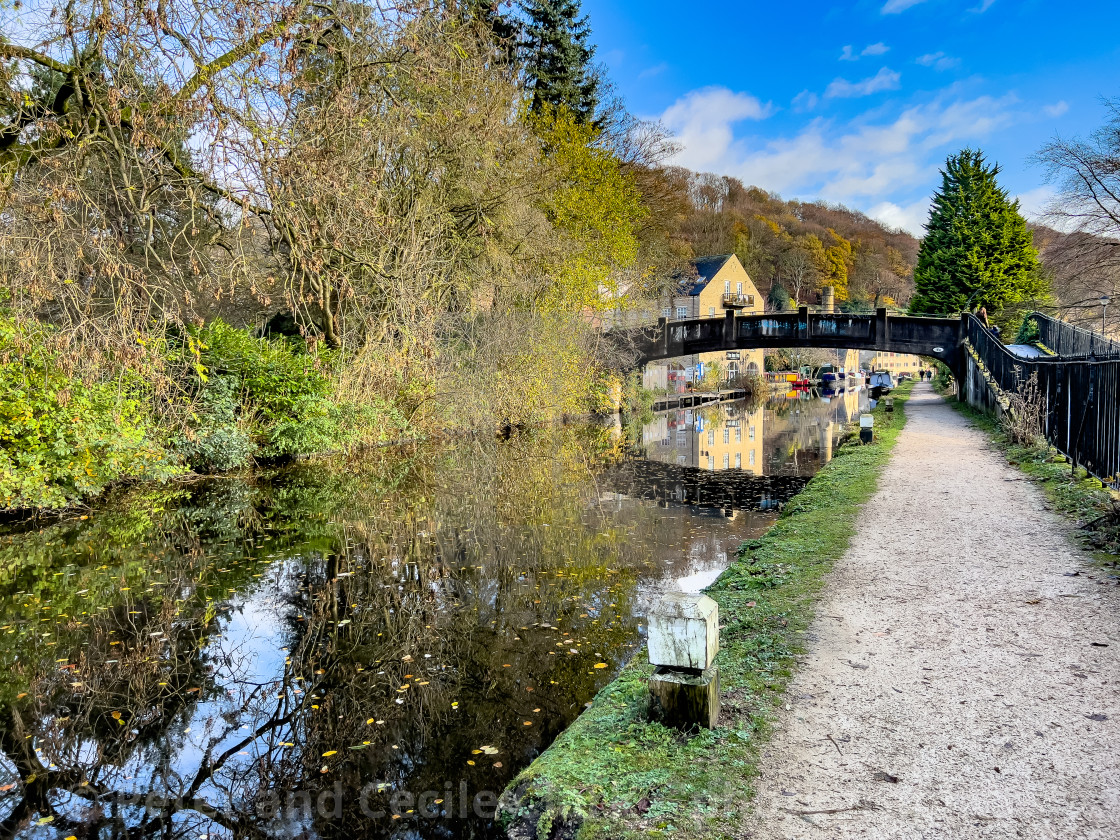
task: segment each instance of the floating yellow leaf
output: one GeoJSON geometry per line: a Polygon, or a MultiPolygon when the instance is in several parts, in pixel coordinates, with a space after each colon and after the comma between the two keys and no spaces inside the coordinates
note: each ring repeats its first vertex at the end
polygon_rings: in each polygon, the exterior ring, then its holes
{"type": "Polygon", "coordinates": [[[468,765],[473,766],[475,765],[475,761],[471,760],[468,760],[467,763],[468,765]]]}
{"type": "Polygon", "coordinates": [[[321,757],[328,757],[333,755],[337,753],[337,751],[335,750],[329,750],[331,751],[324,752],[321,757]]]}
{"type": "Polygon", "coordinates": [[[600,669],[604,669],[608,667],[608,663],[596,663],[593,668],[600,669]]]}
{"type": "Polygon", "coordinates": [[[369,724],[373,724],[375,722],[375,718],[371,718],[366,721],[367,725],[369,724]]]}

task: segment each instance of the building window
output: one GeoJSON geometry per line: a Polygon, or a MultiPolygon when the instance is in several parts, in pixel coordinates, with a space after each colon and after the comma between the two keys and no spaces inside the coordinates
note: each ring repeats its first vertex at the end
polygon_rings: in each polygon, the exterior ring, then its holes
{"type": "Polygon", "coordinates": [[[753,441],[755,438],[755,428],[752,424],[749,428],[748,432],[749,440],[753,441]]]}
{"type": "Polygon", "coordinates": [[[741,443],[742,439],[742,428],[735,428],[735,443],[741,443]]]}
{"type": "Polygon", "coordinates": [[[715,308],[714,306],[710,306],[708,312],[709,317],[713,317],[715,314],[715,308]]]}
{"type": "Polygon", "coordinates": [[[730,429],[726,427],[723,430],[723,443],[726,444],[730,442],[730,429]]]}
{"type": "Polygon", "coordinates": [[[729,469],[729,454],[725,453],[723,456],[723,469],[729,469]]]}
{"type": "Polygon", "coordinates": [[[684,444],[686,441],[686,431],[683,427],[677,430],[677,440],[678,444],[684,444]]]}
{"type": "Polygon", "coordinates": [[[714,445],[715,440],[714,439],[714,429],[710,429],[708,432],[708,445],[714,445]]]}
{"type": "Polygon", "coordinates": [[[741,469],[741,453],[736,453],[735,458],[735,466],[737,469],[741,469]]]}
{"type": "Polygon", "coordinates": [[[738,284],[737,282],[737,295],[742,298],[743,292],[743,285],[740,281],[738,284]]]}
{"type": "Polygon", "coordinates": [[[666,319],[669,319],[671,316],[671,308],[666,307],[661,310],[661,316],[666,319]]]}
{"type": "Polygon", "coordinates": [[[740,360],[740,353],[737,351],[730,351],[732,352],[727,352],[726,357],[729,360],[740,360]]]}
{"type": "Polygon", "coordinates": [[[715,465],[714,456],[708,455],[708,470],[714,471],[715,465]]]}
{"type": "Polygon", "coordinates": [[[724,290],[725,295],[730,295],[731,289],[731,282],[729,281],[725,281],[725,292],[724,290]]]}
{"type": "Polygon", "coordinates": [[[749,457],[749,463],[752,467],[755,463],[755,452],[756,451],[752,450],[748,453],[749,457]]]}
{"type": "Polygon", "coordinates": [[[676,307],[676,316],[678,320],[684,320],[687,316],[687,307],[676,307]]]}

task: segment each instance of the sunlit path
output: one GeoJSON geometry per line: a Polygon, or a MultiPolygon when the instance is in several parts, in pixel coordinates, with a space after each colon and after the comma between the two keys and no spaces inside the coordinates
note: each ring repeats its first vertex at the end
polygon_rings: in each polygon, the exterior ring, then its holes
{"type": "Polygon", "coordinates": [[[908,420],[894,455],[860,521],[857,538],[831,576],[810,633],[809,652],[790,689],[788,708],[764,758],[751,838],[895,837],[900,838],[1113,838],[1120,834],[1120,756],[1114,748],[1120,731],[1120,596],[1066,541],[1060,520],[1048,511],[1043,496],[990,449],[987,440],[922,384],[907,405],[908,420]]]}

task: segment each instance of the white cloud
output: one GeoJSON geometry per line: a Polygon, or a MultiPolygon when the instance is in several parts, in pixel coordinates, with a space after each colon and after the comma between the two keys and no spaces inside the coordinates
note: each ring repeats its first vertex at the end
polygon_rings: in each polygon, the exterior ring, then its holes
{"type": "Polygon", "coordinates": [[[853,45],[844,45],[839,61],[857,61],[861,57],[884,55],[890,48],[882,42],[878,42],[867,46],[857,54],[854,51],[853,45]]]}
{"type": "Polygon", "coordinates": [[[867,215],[881,222],[888,227],[902,229],[919,238],[923,237],[928,219],[931,199],[927,197],[903,206],[886,200],[868,209],[867,215]]]}
{"type": "Polygon", "coordinates": [[[611,49],[602,56],[604,63],[613,68],[621,67],[625,61],[625,51],[618,49],[611,49]]]}
{"type": "Polygon", "coordinates": [[[661,122],[672,132],[683,147],[678,159],[681,164],[696,169],[706,169],[717,163],[727,152],[733,141],[733,125],[746,120],[761,120],[768,116],[771,109],[749,94],[733,92],[724,87],[708,87],[691,92],[670,106],[661,116],[661,122]]]}
{"type": "Polygon", "coordinates": [[[1068,103],[1063,100],[1043,107],[1043,111],[1048,117],[1055,118],[1064,115],[1069,109],[1068,103]]]}
{"type": "Polygon", "coordinates": [[[975,143],[1013,123],[1038,117],[1017,109],[1014,96],[955,99],[950,91],[928,104],[913,106],[884,121],[877,109],[845,123],[819,117],[809,120],[795,135],[768,139],[735,134],[736,123],[764,118],[769,111],[753,97],[719,88],[709,88],[681,99],[661,116],[683,147],[675,162],[688,167],[734,176],[747,183],[787,195],[842,202],[866,210],[871,216],[919,234],[928,204],[915,200],[915,193],[928,194],[937,186],[937,171],[948,153],[967,143],[975,143]]]}
{"type": "Polygon", "coordinates": [[[1026,218],[1040,222],[1058,194],[1052,186],[1044,185],[1034,189],[1023,192],[1014,197],[1020,202],[1020,211],[1026,218]]]}
{"type": "Polygon", "coordinates": [[[816,93],[806,89],[793,98],[792,105],[795,111],[800,112],[810,111],[814,109],[818,103],[819,99],[816,93]]]}
{"type": "Polygon", "coordinates": [[[842,78],[834,79],[829,85],[824,94],[825,98],[850,98],[866,96],[882,91],[899,89],[900,83],[900,74],[885,67],[874,76],[854,83],[842,78]]]}
{"type": "Polygon", "coordinates": [[[906,10],[925,1],[926,0],[887,0],[881,11],[882,14],[896,14],[906,10]]]}
{"type": "Polygon", "coordinates": [[[958,58],[947,56],[944,52],[938,51],[938,52],[926,54],[919,57],[915,60],[918,64],[933,68],[939,71],[943,71],[956,66],[961,62],[958,58]]]}

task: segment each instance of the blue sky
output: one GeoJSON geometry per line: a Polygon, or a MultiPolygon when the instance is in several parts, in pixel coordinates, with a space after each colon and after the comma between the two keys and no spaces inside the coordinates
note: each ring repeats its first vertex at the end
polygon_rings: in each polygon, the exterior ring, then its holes
{"type": "Polygon", "coordinates": [[[1084,135],[1105,120],[1099,97],[1120,97],[1120,0],[871,0],[736,2],[644,0],[583,0],[601,60],[633,114],[661,120],[683,146],[676,162],[694,169],[730,174],[789,198],[837,200],[920,236],[945,156],[966,146],[980,147],[1003,168],[1001,183],[1022,201],[1026,214],[1037,215],[1053,194],[1028,158],[1050,137],[1084,135]]]}

